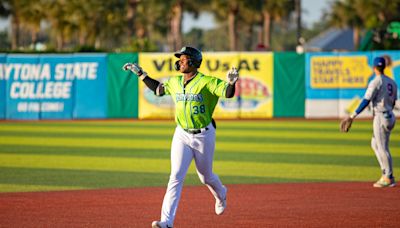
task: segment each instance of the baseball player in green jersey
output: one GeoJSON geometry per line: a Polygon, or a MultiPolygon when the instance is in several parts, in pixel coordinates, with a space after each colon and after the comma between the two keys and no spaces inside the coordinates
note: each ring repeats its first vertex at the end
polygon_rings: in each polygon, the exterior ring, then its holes
{"type": "Polygon", "coordinates": [[[194,159],[198,175],[202,183],[206,185],[216,199],[215,208],[215,214],[220,215],[224,212],[226,205],[227,188],[222,183],[217,175],[213,173],[212,166],[215,147],[215,134],[216,126],[215,122],[212,118],[213,112],[218,101],[219,97],[233,98],[235,91],[235,84],[239,76],[237,69],[233,68],[227,73],[228,79],[228,83],[215,77],[205,75],[198,71],[202,61],[202,55],[200,51],[192,47],[184,47],[174,55],[179,59],[175,64],[175,69],[184,75],[169,78],[166,82],[162,83],[149,77],[142,69],[139,65],[130,63],[125,64],[123,70],[130,70],[134,73],[158,96],[171,95],[175,104],[175,120],[177,124],[174,135],[171,147],[171,172],[166,193],[164,197],[161,213],[161,220],[152,222],[152,228],[164,228],[173,226],[185,176],[192,160],[194,159]]]}
{"type": "Polygon", "coordinates": [[[375,187],[392,187],[396,186],[393,174],[392,159],[389,149],[389,140],[391,132],[395,125],[396,119],[393,110],[397,97],[397,85],[395,81],[384,74],[384,69],[386,65],[385,59],[381,57],[374,58],[374,68],[375,77],[370,82],[361,103],[355,112],[343,120],[341,124],[341,130],[345,132],[349,130],[354,119],[359,114],[372,102],[373,118],[373,134],[371,142],[371,146],[374,151],[382,171],[382,176],[377,182],[372,185],[375,187]]]}

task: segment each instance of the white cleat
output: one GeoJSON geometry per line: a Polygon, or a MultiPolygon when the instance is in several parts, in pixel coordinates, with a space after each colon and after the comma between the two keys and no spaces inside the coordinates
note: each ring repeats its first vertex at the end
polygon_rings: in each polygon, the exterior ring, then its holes
{"type": "Polygon", "coordinates": [[[216,201],[215,208],[215,212],[217,215],[221,215],[223,214],[225,209],[227,205],[226,194],[227,196],[227,189],[224,185],[223,187],[225,188],[225,199],[221,201],[222,200],[217,199],[216,201]]]}
{"type": "Polygon", "coordinates": [[[166,222],[157,221],[153,221],[152,224],[152,228],[172,228],[172,226],[167,225],[166,222]]]}

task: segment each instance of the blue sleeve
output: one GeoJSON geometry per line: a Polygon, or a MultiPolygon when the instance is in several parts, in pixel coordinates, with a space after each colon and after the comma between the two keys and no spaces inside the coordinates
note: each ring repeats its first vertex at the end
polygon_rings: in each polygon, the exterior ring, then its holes
{"type": "Polygon", "coordinates": [[[371,100],[363,99],[359,106],[358,107],[355,112],[356,112],[357,115],[360,113],[369,105],[370,101],[371,100]]]}

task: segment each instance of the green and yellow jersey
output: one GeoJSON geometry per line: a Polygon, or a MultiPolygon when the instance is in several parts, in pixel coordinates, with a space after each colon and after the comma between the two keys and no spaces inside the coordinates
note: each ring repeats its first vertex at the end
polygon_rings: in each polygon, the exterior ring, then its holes
{"type": "Polygon", "coordinates": [[[178,125],[185,129],[197,129],[204,128],[211,123],[213,114],[215,107],[218,102],[219,97],[225,96],[228,83],[220,79],[211,76],[207,76],[199,72],[185,87],[184,84],[184,79],[183,75],[169,78],[166,82],[163,83],[165,94],[171,95],[175,104],[175,120],[178,125]]]}

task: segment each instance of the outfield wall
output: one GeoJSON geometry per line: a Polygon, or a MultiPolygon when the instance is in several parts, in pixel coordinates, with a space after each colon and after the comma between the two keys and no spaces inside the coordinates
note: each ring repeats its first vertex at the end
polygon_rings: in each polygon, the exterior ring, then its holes
{"type": "MultiPolygon", "coordinates": [[[[173,102],[169,96],[157,97],[131,73],[122,71],[123,64],[127,62],[139,62],[146,72],[154,78],[162,81],[177,74],[173,67],[176,60],[172,53],[98,53],[94,54],[0,54],[0,119],[93,119],[116,118],[133,118],[148,119],[173,118],[174,113],[173,102]]],[[[200,72],[225,79],[226,73],[232,65],[238,67],[240,72],[240,78],[234,99],[221,98],[213,116],[218,119],[229,118],[253,119],[258,118],[289,117],[322,118],[338,118],[355,109],[361,100],[367,85],[373,76],[372,71],[373,57],[385,55],[390,56],[392,62],[385,72],[400,84],[400,51],[375,52],[329,53],[313,53],[299,54],[292,52],[205,52],[200,72]]],[[[371,115],[369,111],[364,111],[363,116],[371,115]]]]}

